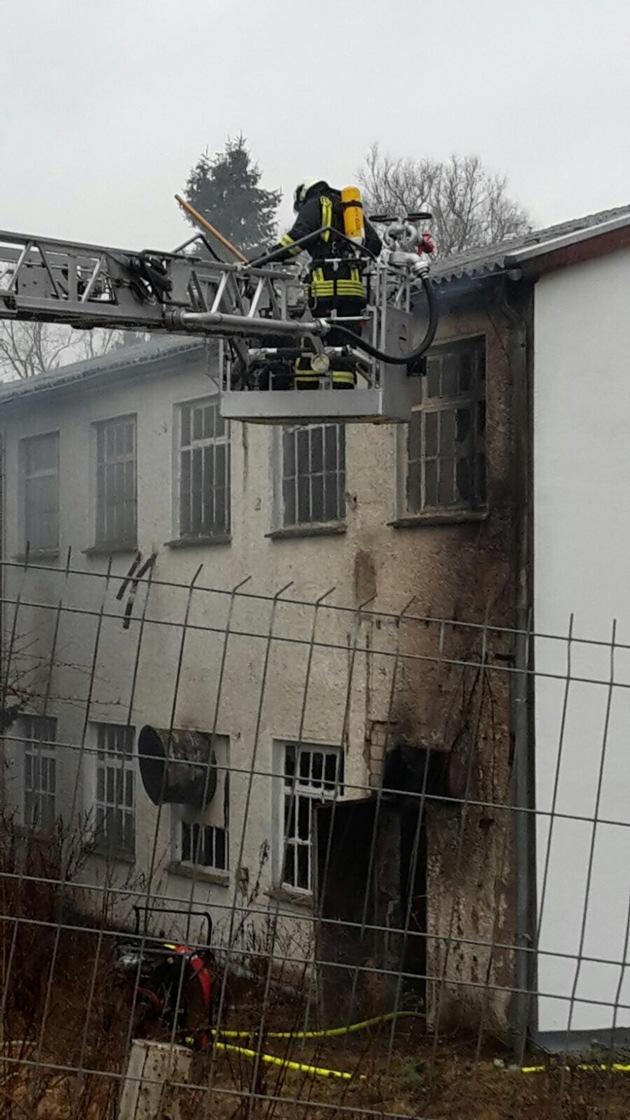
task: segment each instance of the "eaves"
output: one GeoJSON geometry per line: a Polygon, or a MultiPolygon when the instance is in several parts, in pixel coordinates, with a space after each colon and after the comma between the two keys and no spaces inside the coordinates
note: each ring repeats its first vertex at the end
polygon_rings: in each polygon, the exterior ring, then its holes
{"type": "Polygon", "coordinates": [[[472,275],[464,274],[441,283],[437,288],[437,296],[442,314],[455,311],[503,302],[507,290],[514,288],[524,280],[523,270],[516,264],[509,268],[503,268],[472,275]]]}
{"type": "Polygon", "coordinates": [[[507,269],[521,268],[526,270],[528,274],[547,271],[549,267],[561,267],[626,247],[630,245],[630,222],[627,214],[594,227],[586,228],[549,241],[527,246],[523,246],[506,254],[504,260],[507,269]]]}
{"type": "Polygon", "coordinates": [[[208,370],[208,354],[203,343],[193,345],[189,343],[180,349],[171,349],[162,353],[154,353],[128,361],[123,360],[124,350],[121,351],[121,362],[100,366],[98,361],[81,363],[82,368],[78,371],[75,365],[67,367],[67,373],[62,369],[53,376],[34,377],[27,382],[12,382],[4,386],[0,395],[0,414],[17,410],[24,406],[31,408],[48,405],[51,399],[87,392],[105,392],[111,388],[117,388],[122,384],[135,384],[151,379],[172,375],[201,366],[208,370]]]}

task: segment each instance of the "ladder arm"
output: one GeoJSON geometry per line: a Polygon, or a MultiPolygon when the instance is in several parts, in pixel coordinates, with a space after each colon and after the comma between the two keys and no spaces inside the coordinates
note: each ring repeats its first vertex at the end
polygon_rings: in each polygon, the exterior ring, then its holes
{"type": "Polygon", "coordinates": [[[302,289],[294,272],[275,268],[248,268],[246,276],[238,265],[161,251],[137,252],[0,231],[0,319],[60,323],[83,329],[99,327],[147,331],[185,331],[195,334],[240,338],[277,335],[318,337],[327,331],[327,324],[305,317],[298,296],[302,289]]]}
{"type": "Polygon", "coordinates": [[[78,329],[105,328],[152,332],[178,332],[227,340],[230,345],[218,347],[218,381],[222,415],[228,419],[267,423],[316,423],[356,421],[407,421],[412,408],[418,403],[419,382],[410,368],[431,343],[436,327],[435,300],[429,299],[429,321],[422,340],[412,345],[422,319],[413,306],[412,288],[428,284],[428,260],[421,259],[419,245],[393,240],[391,248],[368,267],[370,300],[359,316],[314,319],[306,303],[303,286],[293,268],[268,264],[236,264],[187,254],[188,243],[175,252],[133,251],[0,231],[0,320],[61,323],[78,329]],[[314,375],[306,386],[294,384],[297,359],[314,375]],[[327,392],[339,386],[342,373],[351,379],[352,393],[327,392]]]}

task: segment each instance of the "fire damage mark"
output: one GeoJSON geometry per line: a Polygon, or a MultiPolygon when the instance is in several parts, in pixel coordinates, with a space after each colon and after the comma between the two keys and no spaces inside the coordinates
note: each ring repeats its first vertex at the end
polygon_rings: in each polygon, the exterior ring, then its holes
{"type": "Polygon", "coordinates": [[[386,754],[382,788],[368,798],[318,805],[316,816],[316,956],[319,966],[322,1011],[326,1022],[347,1017],[348,1021],[385,1010],[410,995],[417,1004],[425,999],[427,968],[427,801],[448,798],[448,752],[420,746],[397,746],[386,754]],[[401,971],[409,975],[401,984],[396,975],[401,971]]]}

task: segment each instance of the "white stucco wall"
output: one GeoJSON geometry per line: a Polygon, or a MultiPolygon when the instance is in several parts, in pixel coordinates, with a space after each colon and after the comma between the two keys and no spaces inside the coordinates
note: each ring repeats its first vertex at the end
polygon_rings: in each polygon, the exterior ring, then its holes
{"type": "MultiPolygon", "coordinates": [[[[389,427],[348,429],[346,452],[348,495],[346,535],[274,540],[265,537],[275,526],[273,429],[235,423],[232,430],[232,543],[172,549],[164,545],[176,535],[177,455],[173,440],[173,411],[182,402],[204,397],[212,386],[198,369],[168,376],[133,377],[124,385],[62,391],[46,403],[35,400],[13,412],[3,431],[6,479],[4,554],[9,559],[20,553],[18,451],[21,438],[55,430],[60,431],[60,556],[54,572],[12,568],[5,577],[7,599],[21,598],[17,627],[29,656],[46,659],[58,624],[48,714],[58,716],[57,739],[74,749],[58,753],[59,806],[74,816],[89,809],[94,786],[93,721],[197,728],[230,737],[230,874],[196,881],[170,871],[172,811],[154,809],[136,776],[136,867],[119,866],[114,880],[132,890],[140,878],[146,891],[149,872],[153,891],[211,905],[216,923],[227,923],[233,898],[242,903],[233,874],[239,859],[254,884],[261,848],[267,842],[273,849],[262,879],[263,892],[272,884],[281,799],[271,774],[279,768],[275,744],[300,737],[304,742],[345,746],[346,796],[366,795],[371,780],[365,746],[369,721],[388,721],[397,632],[395,620],[363,625],[357,635],[356,602],[377,591],[380,608],[399,611],[411,597],[414,580],[414,533],[397,543],[399,561],[394,567],[383,538],[397,536],[385,523],[396,515],[395,431],[389,427]],[[89,574],[106,573],[108,558],[83,554],[94,543],[94,422],[132,413],[137,415],[138,545],[143,555],[158,553],[143,629],[139,625],[146,594],[139,592],[130,629],[121,627],[124,604],[115,597],[133,554],[114,556],[110,584],[89,574]],[[366,593],[356,585],[354,557],[357,550],[377,550],[390,559],[366,593]],[[346,610],[320,610],[313,651],[309,655],[314,600],[333,587],[328,603],[346,610]],[[249,576],[251,580],[235,602],[225,647],[231,588],[249,576]],[[271,597],[293,580],[285,596],[305,602],[273,605],[271,597]],[[203,567],[189,604],[188,584],[201,563],[203,567]],[[61,602],[61,613],[31,605],[61,602]],[[352,658],[354,643],[373,652],[352,658]],[[182,626],[188,608],[190,622],[182,648],[182,626]],[[72,553],[70,577],[64,571],[68,547],[72,553]],[[252,764],[257,773],[249,789],[252,764]]],[[[112,873],[96,858],[86,868],[85,879],[99,883],[112,873]]],[[[299,916],[305,910],[284,900],[281,911],[299,916]]],[[[42,666],[38,691],[46,692],[42,666]]],[[[256,907],[269,902],[264,892],[256,907]]]]}
{"type": "Polygon", "coordinates": [[[630,519],[627,511],[630,486],[630,314],[630,251],[623,250],[601,259],[563,269],[540,280],[535,291],[534,428],[534,579],[535,621],[536,639],[536,795],[538,812],[582,816],[582,821],[540,815],[537,819],[537,885],[540,934],[538,967],[540,1031],[593,1030],[630,1025],[630,1008],[614,1008],[614,1004],[630,1004],[630,979],[620,964],[628,955],[628,904],[630,892],[630,662],[630,650],[617,650],[611,664],[610,643],[616,619],[616,643],[630,643],[630,519]],[[567,643],[571,617],[575,642],[567,643]],[[576,956],[598,958],[577,964],[576,956]],[[597,1006],[587,1000],[600,1000],[612,1006],[597,1006]]]}

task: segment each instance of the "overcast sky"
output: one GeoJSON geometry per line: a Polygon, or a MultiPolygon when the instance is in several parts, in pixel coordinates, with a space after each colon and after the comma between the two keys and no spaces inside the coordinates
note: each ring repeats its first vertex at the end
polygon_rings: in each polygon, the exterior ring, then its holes
{"type": "Polygon", "coordinates": [[[188,233],[173,198],[200,152],[221,150],[227,137],[243,132],[264,173],[263,185],[284,191],[283,219],[289,219],[293,183],[309,175],[326,178],[340,186],[352,180],[369,146],[376,141],[393,157],[477,153],[490,169],[507,174],[511,195],[529,210],[536,225],[545,224],[630,202],[630,78],[630,0],[210,0],[0,0],[0,228],[132,248],[171,248],[188,233]]]}

